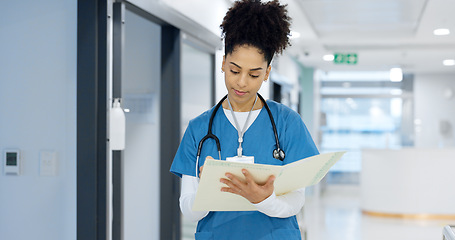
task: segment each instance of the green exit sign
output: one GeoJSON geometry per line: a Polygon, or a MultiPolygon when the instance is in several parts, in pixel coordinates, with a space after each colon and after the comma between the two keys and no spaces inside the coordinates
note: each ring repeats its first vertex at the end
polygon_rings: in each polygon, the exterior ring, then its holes
{"type": "Polygon", "coordinates": [[[350,64],[352,65],[357,64],[358,60],[358,57],[356,53],[335,53],[333,62],[336,64],[350,64]]]}

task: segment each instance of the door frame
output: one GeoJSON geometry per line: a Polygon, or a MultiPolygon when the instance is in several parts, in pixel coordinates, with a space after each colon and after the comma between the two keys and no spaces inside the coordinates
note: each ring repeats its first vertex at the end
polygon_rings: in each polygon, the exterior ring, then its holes
{"type": "Polygon", "coordinates": [[[107,146],[107,111],[108,107],[107,98],[107,20],[107,1],[78,0],[77,7],[78,11],[77,20],[77,159],[77,240],[94,240],[107,238],[107,146]]]}

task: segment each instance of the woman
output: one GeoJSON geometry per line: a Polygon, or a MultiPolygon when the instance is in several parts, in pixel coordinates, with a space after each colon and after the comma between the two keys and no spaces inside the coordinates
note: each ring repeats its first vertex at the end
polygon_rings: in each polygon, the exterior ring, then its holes
{"type": "Polygon", "coordinates": [[[242,196],[255,205],[258,211],[220,212],[192,212],[192,207],[198,185],[198,178],[206,157],[220,158],[224,160],[235,160],[234,156],[254,156],[254,163],[277,165],[284,165],[319,153],[306,127],[298,114],[284,105],[268,100],[267,105],[259,98],[257,93],[263,82],[268,79],[271,69],[270,63],[275,53],[280,53],[289,45],[290,19],[287,14],[286,6],[280,5],[277,0],[265,3],[255,0],[244,0],[235,3],[228,11],[221,26],[225,40],[225,56],[223,57],[222,70],[225,74],[225,84],[228,91],[227,98],[219,103],[222,108],[214,107],[190,121],[171,167],[171,172],[182,178],[182,185],[180,201],[180,207],[185,217],[198,222],[196,239],[293,239],[301,239],[300,233],[295,215],[299,212],[304,203],[304,189],[299,189],[281,196],[276,196],[273,189],[274,176],[270,176],[264,185],[256,185],[248,171],[244,171],[246,182],[242,181],[231,174],[226,172],[226,178],[220,179],[227,186],[219,190],[242,196]],[[198,156],[198,146],[207,133],[212,115],[213,119],[211,132],[218,137],[221,151],[219,153],[216,141],[212,138],[205,140],[198,156]],[[272,122],[276,125],[277,139],[273,128],[272,122]],[[286,152],[277,155],[277,150],[286,152]]]}

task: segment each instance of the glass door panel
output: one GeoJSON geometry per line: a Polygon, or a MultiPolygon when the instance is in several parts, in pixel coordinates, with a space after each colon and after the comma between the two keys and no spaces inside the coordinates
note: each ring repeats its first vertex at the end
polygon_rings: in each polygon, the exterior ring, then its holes
{"type": "MultiPolygon", "coordinates": [[[[188,125],[189,121],[212,107],[212,102],[214,75],[214,54],[203,50],[192,43],[188,41],[182,41],[181,64],[181,132],[181,138],[188,125]]],[[[196,230],[197,222],[193,222],[189,221],[182,215],[182,239],[187,240],[194,239],[194,234],[196,230]]]]}

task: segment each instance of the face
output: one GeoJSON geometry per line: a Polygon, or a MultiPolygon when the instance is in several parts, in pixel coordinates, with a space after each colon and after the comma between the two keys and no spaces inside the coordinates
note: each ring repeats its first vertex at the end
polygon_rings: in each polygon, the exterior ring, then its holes
{"type": "Polygon", "coordinates": [[[267,62],[258,48],[246,45],[244,45],[235,47],[233,53],[224,56],[223,60],[222,69],[225,73],[225,82],[228,92],[229,99],[234,110],[237,111],[249,111],[253,105],[257,93],[264,81],[268,79],[271,68],[271,66],[267,66],[267,62]]]}

